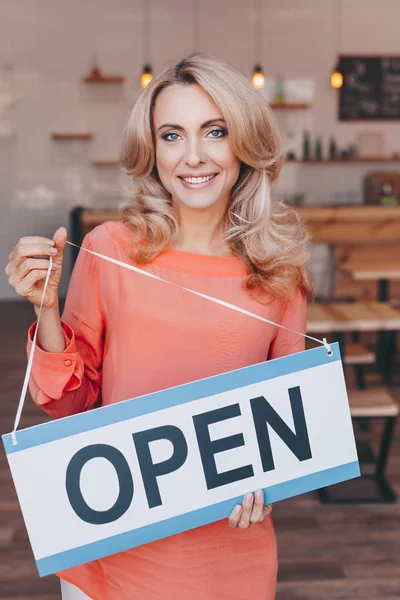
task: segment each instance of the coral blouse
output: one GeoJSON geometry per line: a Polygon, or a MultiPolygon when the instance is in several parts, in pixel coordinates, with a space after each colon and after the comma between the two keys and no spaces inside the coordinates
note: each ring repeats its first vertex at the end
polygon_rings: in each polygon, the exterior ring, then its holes
{"type": "MultiPolygon", "coordinates": [[[[62,318],[62,326],[67,346],[62,353],[50,353],[36,347],[29,386],[33,401],[47,413],[57,418],[164,389],[304,350],[304,337],[242,314],[175,287],[113,264],[84,251],[80,251],[70,281],[62,318]]],[[[273,600],[276,591],[277,547],[272,517],[245,530],[229,529],[226,519],[57,573],[60,577],[72,583],[95,600],[159,599],[222,600],[273,600]]],[[[147,265],[135,265],[164,279],[223,300],[299,332],[306,332],[306,300],[298,289],[289,304],[275,299],[269,306],[257,302],[241,287],[247,272],[240,258],[202,255],[168,248],[147,265]]],[[[105,222],[86,235],[81,246],[129,264],[134,264],[126,253],[127,246],[133,243],[134,235],[122,222],[105,222]]],[[[29,356],[36,322],[29,328],[27,350],[29,356]]]]}

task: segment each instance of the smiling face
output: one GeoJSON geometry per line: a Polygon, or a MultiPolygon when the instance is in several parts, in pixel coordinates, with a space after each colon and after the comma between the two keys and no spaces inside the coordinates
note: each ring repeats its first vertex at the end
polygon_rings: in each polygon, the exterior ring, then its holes
{"type": "Polygon", "coordinates": [[[206,209],[217,208],[224,209],[228,204],[231,191],[239,176],[240,162],[231,150],[226,123],[220,110],[208,94],[198,85],[177,85],[164,88],[156,99],[153,114],[154,133],[156,142],[156,165],[162,185],[171,195],[173,204],[191,209],[206,209]]]}

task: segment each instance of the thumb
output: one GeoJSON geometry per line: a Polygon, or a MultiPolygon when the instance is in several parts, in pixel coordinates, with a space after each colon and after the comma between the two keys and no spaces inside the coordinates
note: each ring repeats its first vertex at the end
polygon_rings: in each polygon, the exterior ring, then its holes
{"type": "Polygon", "coordinates": [[[55,233],[53,236],[53,239],[58,250],[62,250],[66,244],[67,236],[67,229],[64,227],[60,227],[55,233]]]}
{"type": "Polygon", "coordinates": [[[63,259],[63,251],[66,244],[67,238],[67,230],[65,227],[61,227],[53,234],[53,239],[55,243],[54,247],[58,249],[58,254],[53,257],[53,261],[57,263],[61,264],[63,259]]]}
{"type": "Polygon", "coordinates": [[[272,504],[267,504],[269,505],[264,505],[263,510],[262,516],[261,519],[262,521],[270,515],[272,511],[272,504]]]}

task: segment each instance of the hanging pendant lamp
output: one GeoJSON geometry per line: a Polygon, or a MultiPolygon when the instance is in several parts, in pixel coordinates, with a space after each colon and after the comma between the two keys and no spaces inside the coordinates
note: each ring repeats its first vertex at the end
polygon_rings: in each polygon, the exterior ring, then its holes
{"type": "Polygon", "coordinates": [[[342,87],[343,83],[343,76],[340,67],[339,63],[338,63],[331,74],[330,81],[331,86],[336,89],[340,89],[342,87]]]}
{"type": "MultiPolygon", "coordinates": [[[[342,0],[337,0],[336,21],[336,51],[340,53],[341,44],[342,6],[342,0]]],[[[340,89],[343,84],[343,75],[341,69],[340,61],[340,57],[339,57],[330,77],[330,85],[335,89],[340,89]]]]}
{"type": "Polygon", "coordinates": [[[252,80],[252,84],[255,89],[262,89],[265,84],[265,79],[262,67],[259,61],[261,57],[261,50],[260,46],[261,38],[261,33],[260,29],[261,25],[261,7],[260,0],[255,0],[253,18],[254,16],[254,29],[255,51],[255,66],[253,72],[252,80]]]}
{"type": "Polygon", "coordinates": [[[253,87],[257,89],[261,89],[264,87],[265,83],[265,79],[261,65],[257,64],[258,65],[255,65],[252,79],[252,83],[253,87]]]}
{"type": "Polygon", "coordinates": [[[141,78],[141,84],[143,88],[147,87],[151,81],[153,77],[151,66],[148,64],[146,64],[143,69],[143,70],[141,78]]]}
{"type": "MultiPolygon", "coordinates": [[[[143,54],[144,60],[149,61],[150,57],[150,35],[149,12],[149,8],[150,0],[143,0],[142,5],[143,21],[143,25],[142,29],[143,33],[143,54]]],[[[141,78],[141,87],[146,88],[149,84],[153,77],[152,70],[150,62],[146,62],[143,68],[141,78]]]]}

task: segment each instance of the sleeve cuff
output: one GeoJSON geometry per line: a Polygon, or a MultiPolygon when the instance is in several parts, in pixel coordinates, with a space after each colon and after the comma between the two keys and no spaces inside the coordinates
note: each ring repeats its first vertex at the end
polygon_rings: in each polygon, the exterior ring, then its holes
{"type": "MultiPolygon", "coordinates": [[[[66,347],[62,353],[56,353],[48,352],[39,347],[36,342],[33,364],[51,370],[65,372],[73,372],[78,358],[78,352],[75,338],[75,334],[72,328],[61,320],[62,329],[66,346],[66,347]]],[[[28,360],[32,347],[34,334],[37,326],[37,321],[35,321],[28,330],[27,352],[28,360]]]]}

